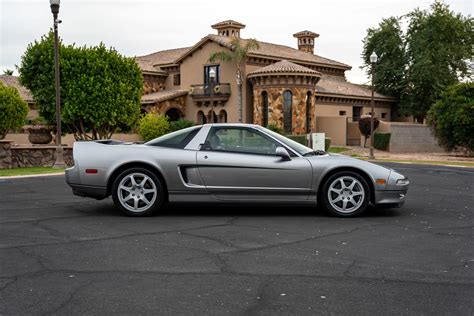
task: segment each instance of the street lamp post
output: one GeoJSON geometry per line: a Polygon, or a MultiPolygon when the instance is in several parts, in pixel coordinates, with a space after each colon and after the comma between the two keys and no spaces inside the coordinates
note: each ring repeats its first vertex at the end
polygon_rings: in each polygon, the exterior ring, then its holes
{"type": "Polygon", "coordinates": [[[211,90],[210,88],[211,99],[210,104],[211,102],[211,123],[215,123],[214,103],[214,94],[215,84],[216,72],[214,68],[211,68],[209,71],[210,85],[211,90]]]}
{"type": "Polygon", "coordinates": [[[374,51],[370,56],[371,68],[371,112],[370,133],[370,146],[369,159],[375,159],[374,154],[374,88],[375,66],[378,59],[378,57],[374,51]]]}
{"type": "Polygon", "coordinates": [[[60,4],[60,0],[50,0],[51,11],[53,15],[54,23],[54,53],[55,75],[55,81],[56,103],[56,160],[53,167],[56,168],[64,168],[65,164],[63,154],[63,150],[61,142],[61,116],[60,93],[60,82],[59,59],[59,52],[58,29],[58,24],[61,22],[58,20],[58,16],[60,4]]]}

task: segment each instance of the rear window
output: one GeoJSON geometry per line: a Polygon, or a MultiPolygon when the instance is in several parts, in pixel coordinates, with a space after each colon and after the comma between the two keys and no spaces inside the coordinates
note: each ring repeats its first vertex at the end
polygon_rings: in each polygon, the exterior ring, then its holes
{"type": "Polygon", "coordinates": [[[200,130],[202,126],[195,126],[173,132],[162,136],[150,141],[146,143],[146,145],[155,146],[174,148],[184,149],[186,146],[200,130]]]}

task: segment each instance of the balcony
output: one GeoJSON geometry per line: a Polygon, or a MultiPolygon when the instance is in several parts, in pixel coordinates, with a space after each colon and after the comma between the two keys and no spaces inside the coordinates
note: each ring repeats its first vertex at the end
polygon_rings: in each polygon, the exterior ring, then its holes
{"type": "Polygon", "coordinates": [[[223,105],[229,99],[231,92],[230,83],[219,83],[221,84],[197,85],[192,85],[189,93],[196,105],[201,106],[207,106],[211,104],[211,101],[215,105],[223,105]]]}

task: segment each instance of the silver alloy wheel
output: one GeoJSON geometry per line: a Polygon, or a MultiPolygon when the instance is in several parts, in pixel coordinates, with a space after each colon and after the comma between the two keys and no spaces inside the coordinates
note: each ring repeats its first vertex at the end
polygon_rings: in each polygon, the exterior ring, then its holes
{"type": "Polygon", "coordinates": [[[339,212],[344,213],[351,213],[356,211],[360,208],[364,201],[365,195],[365,191],[363,186],[360,181],[355,178],[351,176],[341,176],[333,181],[329,187],[328,193],[328,200],[332,207],[339,212]]]}
{"type": "Polygon", "coordinates": [[[146,211],[153,205],[157,198],[157,188],[155,183],[147,174],[137,172],[126,175],[120,182],[117,189],[118,190],[117,194],[120,202],[123,207],[132,212],[136,212],[137,213],[146,211]]]}

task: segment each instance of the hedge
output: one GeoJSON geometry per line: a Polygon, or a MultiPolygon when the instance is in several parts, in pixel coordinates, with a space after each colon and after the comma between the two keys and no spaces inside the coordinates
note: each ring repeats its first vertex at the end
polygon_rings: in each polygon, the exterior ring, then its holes
{"type": "Polygon", "coordinates": [[[391,134],[392,133],[375,133],[374,136],[374,148],[385,151],[388,150],[390,142],[391,134]]]}
{"type": "MultiPolygon", "coordinates": [[[[286,137],[295,141],[303,145],[307,146],[308,144],[306,135],[286,135],[286,137]]],[[[329,148],[331,144],[331,138],[325,138],[325,150],[326,152],[329,148]]]]}

